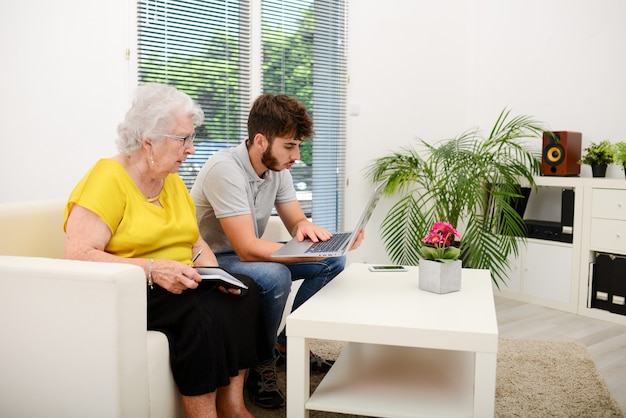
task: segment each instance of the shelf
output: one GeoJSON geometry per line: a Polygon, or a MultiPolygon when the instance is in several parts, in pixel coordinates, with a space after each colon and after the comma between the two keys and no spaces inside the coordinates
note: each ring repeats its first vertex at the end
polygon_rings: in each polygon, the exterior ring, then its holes
{"type": "Polygon", "coordinates": [[[573,248],[573,244],[565,242],[553,240],[549,240],[536,238],[526,238],[527,243],[543,244],[548,245],[552,245],[558,247],[569,248],[573,248]]]}
{"type": "Polygon", "coordinates": [[[580,309],[578,313],[587,317],[602,320],[619,324],[626,325],[626,316],[618,314],[613,313],[602,309],[594,308],[590,308],[585,306],[580,309]]]}
{"type": "Polygon", "coordinates": [[[574,248],[572,244],[555,241],[528,238],[526,245],[521,247],[519,256],[510,258],[509,280],[506,285],[501,285],[499,289],[494,289],[494,293],[501,296],[568,312],[576,313],[578,309],[578,280],[573,272],[578,266],[578,261],[574,256],[574,248]]]}
{"type": "Polygon", "coordinates": [[[585,178],[577,177],[548,176],[540,176],[534,178],[537,186],[562,187],[566,188],[577,187],[581,187],[586,180],[585,178]]]}
{"type": "Polygon", "coordinates": [[[618,189],[626,189],[626,179],[604,178],[576,177],[550,176],[536,176],[534,179],[537,186],[562,187],[568,188],[577,187],[592,187],[618,189]]]}
{"type": "Polygon", "coordinates": [[[527,249],[524,249],[520,257],[511,259],[510,279],[511,287],[500,290],[502,296],[621,324],[626,324],[626,316],[596,308],[589,308],[588,301],[590,293],[588,269],[596,251],[614,254],[626,254],[626,246],[620,237],[626,236],[626,224],[621,203],[625,200],[623,196],[626,189],[626,179],[581,177],[545,176],[538,176],[534,178],[538,189],[535,198],[540,198],[540,204],[526,213],[528,218],[554,221],[562,215],[552,200],[556,192],[545,188],[574,189],[573,243],[568,243],[532,238],[527,238],[529,246],[541,244],[547,246],[546,250],[534,251],[527,257],[527,249]]]}
{"type": "Polygon", "coordinates": [[[465,417],[473,415],[474,353],[448,350],[440,350],[369,344],[349,343],[306,404],[308,410],[328,411],[369,416],[392,417],[430,417],[434,416],[465,417]]]}

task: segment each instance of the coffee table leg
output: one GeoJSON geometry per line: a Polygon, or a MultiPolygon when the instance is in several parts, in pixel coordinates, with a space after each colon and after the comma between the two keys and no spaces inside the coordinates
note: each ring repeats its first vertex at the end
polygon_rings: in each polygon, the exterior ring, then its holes
{"type": "Polygon", "coordinates": [[[476,352],[475,357],[475,371],[474,394],[474,417],[493,417],[495,412],[496,369],[497,363],[497,353],[476,352]]]}
{"type": "Polygon", "coordinates": [[[309,414],[305,407],[305,403],[310,398],[310,378],[309,341],[305,338],[288,336],[287,341],[288,352],[287,361],[287,416],[291,418],[308,418],[309,414]]]}

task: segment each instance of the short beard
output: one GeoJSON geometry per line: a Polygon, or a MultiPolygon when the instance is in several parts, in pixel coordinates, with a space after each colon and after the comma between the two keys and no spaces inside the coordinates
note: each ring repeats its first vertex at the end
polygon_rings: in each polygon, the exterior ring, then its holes
{"type": "Polygon", "coordinates": [[[272,150],[273,143],[270,143],[270,145],[263,154],[261,160],[261,162],[270,170],[275,171],[279,171],[283,170],[279,167],[279,164],[277,160],[273,155],[272,150]]]}

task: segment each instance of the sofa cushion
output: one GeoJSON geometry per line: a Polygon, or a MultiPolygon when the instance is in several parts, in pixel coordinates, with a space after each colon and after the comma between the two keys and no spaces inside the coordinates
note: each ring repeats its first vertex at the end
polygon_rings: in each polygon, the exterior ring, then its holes
{"type": "Polygon", "coordinates": [[[0,254],[38,257],[59,258],[63,257],[65,235],[63,229],[63,212],[66,199],[54,199],[41,201],[8,203],[0,204],[0,250],[0,254]]]}

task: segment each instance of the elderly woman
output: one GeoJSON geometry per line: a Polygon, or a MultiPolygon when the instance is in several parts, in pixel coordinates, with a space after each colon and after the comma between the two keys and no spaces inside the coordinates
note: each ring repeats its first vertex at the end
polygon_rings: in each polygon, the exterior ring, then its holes
{"type": "Polygon", "coordinates": [[[202,123],[204,115],[201,109],[189,96],[170,86],[158,84],[148,84],[139,87],[131,108],[118,128],[118,155],[98,161],[81,180],[70,195],[65,211],[65,257],[73,259],[136,264],[145,270],[147,285],[147,329],[163,331],[168,336],[172,372],[182,397],[187,417],[237,416],[250,417],[243,400],[243,383],[246,369],[273,356],[268,346],[258,287],[246,276],[236,276],[250,287],[244,296],[240,290],[218,288],[203,282],[191,259],[200,253],[195,265],[217,265],[217,258],[199,234],[193,201],[177,171],[188,155],[194,153],[194,126],[202,123]]]}

